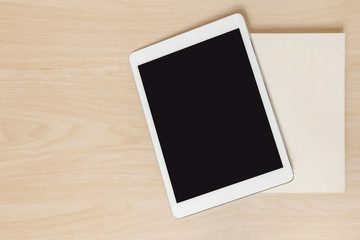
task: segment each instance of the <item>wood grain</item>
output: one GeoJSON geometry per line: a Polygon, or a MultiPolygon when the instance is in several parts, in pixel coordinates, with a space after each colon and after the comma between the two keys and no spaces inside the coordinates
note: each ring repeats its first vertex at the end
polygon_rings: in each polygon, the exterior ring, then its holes
{"type": "Polygon", "coordinates": [[[302,1],[123,1],[106,0],[46,1],[22,0],[8,1],[0,0],[0,239],[48,239],[275,239],[360,239],[360,25],[360,2],[356,0],[302,1]],[[260,194],[230,203],[181,220],[172,217],[128,60],[129,53],[137,49],[235,12],[242,12],[246,16],[251,32],[346,32],[346,194],[260,194]]]}

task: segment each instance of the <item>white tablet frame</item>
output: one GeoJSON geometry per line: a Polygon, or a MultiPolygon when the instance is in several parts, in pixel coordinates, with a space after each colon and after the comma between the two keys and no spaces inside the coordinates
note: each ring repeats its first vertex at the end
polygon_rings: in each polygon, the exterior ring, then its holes
{"type": "Polygon", "coordinates": [[[224,18],[179,35],[134,52],[130,56],[130,62],[150,133],[169,200],[173,215],[178,218],[193,214],[213,207],[231,201],[289,182],[293,179],[293,173],[280,132],[277,122],[275,118],[262,76],[252,45],[245,21],[241,14],[235,14],[224,18]],[[225,33],[239,28],[245,46],[256,81],[266,112],[278,150],[282,162],[283,168],[260,175],[231,185],[193,198],[188,200],[177,203],[175,197],[155,127],[139,71],[138,66],[142,64],[169,54],[225,33]]]}

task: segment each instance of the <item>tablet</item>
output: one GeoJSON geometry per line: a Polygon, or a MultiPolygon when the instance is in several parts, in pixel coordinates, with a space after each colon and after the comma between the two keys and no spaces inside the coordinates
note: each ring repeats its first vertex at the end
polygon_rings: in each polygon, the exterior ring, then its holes
{"type": "Polygon", "coordinates": [[[130,62],[165,186],[172,211],[175,217],[179,218],[258,192],[292,181],[293,174],[285,148],[252,46],[244,18],[239,14],[235,14],[134,52],[130,56],[130,62]]]}

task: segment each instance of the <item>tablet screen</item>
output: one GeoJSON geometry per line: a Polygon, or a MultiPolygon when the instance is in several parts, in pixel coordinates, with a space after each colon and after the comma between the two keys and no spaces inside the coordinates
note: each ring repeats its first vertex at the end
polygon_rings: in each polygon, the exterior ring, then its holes
{"type": "Polygon", "coordinates": [[[181,202],[201,195],[260,175],[283,167],[252,70],[239,29],[237,29],[143,64],[139,66],[139,70],[169,175],[177,203],[181,202]]]}

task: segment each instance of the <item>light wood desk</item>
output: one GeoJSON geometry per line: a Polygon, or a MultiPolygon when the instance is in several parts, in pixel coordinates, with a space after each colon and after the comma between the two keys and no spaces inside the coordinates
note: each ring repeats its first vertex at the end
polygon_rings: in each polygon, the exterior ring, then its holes
{"type": "Polygon", "coordinates": [[[9,0],[0,2],[0,240],[103,239],[278,239],[360,239],[360,2],[356,0],[304,1],[104,1],[97,0],[58,1],[9,0]],[[172,216],[128,61],[129,52],[235,12],[245,12],[251,32],[346,32],[346,194],[259,194],[221,206],[178,221],[172,216]]]}

